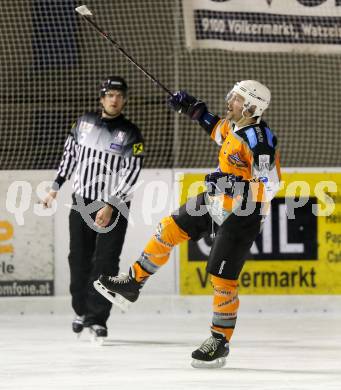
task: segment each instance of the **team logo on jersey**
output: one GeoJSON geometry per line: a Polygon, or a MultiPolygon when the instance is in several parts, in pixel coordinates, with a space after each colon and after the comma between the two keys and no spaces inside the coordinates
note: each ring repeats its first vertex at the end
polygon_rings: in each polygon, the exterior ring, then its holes
{"type": "Polygon", "coordinates": [[[90,133],[91,131],[94,126],[94,124],[89,122],[83,121],[80,123],[79,130],[80,132],[85,133],[90,133]]]}
{"type": "Polygon", "coordinates": [[[259,155],[259,168],[260,172],[268,172],[270,169],[270,156],[268,155],[259,155]]]}
{"type": "Polygon", "coordinates": [[[240,157],[239,152],[235,152],[237,153],[230,154],[228,157],[228,159],[229,163],[237,167],[238,168],[245,168],[248,166],[247,162],[243,161],[240,157]]]}
{"type": "Polygon", "coordinates": [[[141,154],[143,151],[143,143],[136,143],[138,144],[133,144],[133,154],[136,155],[141,154]]]}
{"type": "Polygon", "coordinates": [[[117,144],[122,144],[124,140],[125,134],[125,132],[123,131],[117,131],[119,132],[115,135],[114,142],[117,144]]]}

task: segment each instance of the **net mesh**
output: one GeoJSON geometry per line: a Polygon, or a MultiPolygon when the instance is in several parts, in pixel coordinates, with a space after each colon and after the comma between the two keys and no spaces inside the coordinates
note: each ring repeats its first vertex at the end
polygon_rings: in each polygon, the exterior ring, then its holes
{"type": "MultiPolygon", "coordinates": [[[[85,23],[73,10],[81,4],[72,0],[3,0],[0,24],[1,59],[0,66],[0,101],[1,123],[0,169],[54,169],[58,166],[66,136],[74,120],[83,113],[98,110],[98,90],[101,81],[109,75],[121,75],[126,79],[130,88],[130,96],[125,115],[140,127],[146,142],[146,167],[153,168],[180,167],[207,167],[217,165],[217,147],[207,139],[207,135],[187,119],[171,112],[165,103],[167,96],[85,23]]],[[[87,6],[94,12],[96,22],[107,31],[141,64],[171,90],[184,89],[205,101],[213,112],[224,115],[224,95],[236,80],[255,79],[264,82],[272,91],[272,104],[266,118],[280,139],[282,166],[293,167],[314,166],[341,166],[339,127],[340,117],[339,102],[341,97],[339,75],[341,56],[334,54],[315,55],[292,53],[241,53],[215,49],[199,49],[191,51],[186,50],[181,0],[115,0],[107,1],[87,0],[87,6]]]]}

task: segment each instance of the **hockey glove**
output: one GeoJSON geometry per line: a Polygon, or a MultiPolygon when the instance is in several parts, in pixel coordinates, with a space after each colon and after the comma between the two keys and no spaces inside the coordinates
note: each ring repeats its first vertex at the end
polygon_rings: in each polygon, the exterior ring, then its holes
{"type": "Polygon", "coordinates": [[[245,187],[245,182],[243,182],[242,177],[228,174],[220,172],[213,172],[205,176],[205,182],[207,189],[207,193],[211,196],[223,194],[227,195],[230,197],[234,197],[238,195],[243,195],[245,187]]]}
{"type": "Polygon", "coordinates": [[[205,103],[188,94],[186,91],[182,90],[175,92],[172,96],[168,98],[168,104],[171,108],[177,112],[185,114],[192,120],[199,120],[204,113],[208,111],[205,103]]]}

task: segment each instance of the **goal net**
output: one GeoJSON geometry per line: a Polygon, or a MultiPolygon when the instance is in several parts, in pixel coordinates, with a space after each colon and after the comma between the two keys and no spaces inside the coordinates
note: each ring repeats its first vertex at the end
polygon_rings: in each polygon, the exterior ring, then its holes
{"type": "MultiPolygon", "coordinates": [[[[100,82],[109,75],[122,75],[131,89],[125,115],[140,127],[146,142],[146,166],[150,168],[183,167],[208,167],[217,165],[217,149],[197,125],[169,110],[166,104],[167,96],[85,23],[74,10],[81,3],[71,0],[1,0],[1,31],[0,94],[1,126],[0,169],[55,169],[59,161],[66,136],[74,120],[84,112],[98,110],[98,94],[100,82]]],[[[341,53],[330,50],[307,52],[293,48],[285,51],[263,51],[258,41],[252,50],[238,50],[238,42],[234,41],[233,50],[214,46],[189,49],[185,19],[191,16],[183,6],[183,2],[195,3],[189,0],[87,0],[86,4],[93,12],[97,23],[108,32],[144,67],[171,90],[183,89],[205,101],[211,111],[224,116],[225,105],[224,97],[235,81],[246,79],[258,79],[271,88],[273,100],[266,118],[280,140],[282,165],[288,167],[327,167],[341,165],[340,108],[340,83],[341,53]]],[[[287,3],[297,3],[297,16],[283,14],[281,23],[296,26],[303,6],[312,10],[319,6],[328,15],[341,8],[339,1],[324,1],[292,0],[287,3]]],[[[311,45],[321,43],[331,48],[341,44],[341,28],[329,21],[325,30],[312,30],[311,45]],[[334,42],[326,42],[325,32],[334,32],[334,42]]],[[[211,39],[222,37],[222,23],[212,21],[201,21],[201,28],[212,29],[211,39]]],[[[212,0],[197,3],[211,3],[213,9],[232,2],[212,0]]],[[[279,34],[275,43],[280,47],[289,40],[284,34],[282,43],[279,34]]],[[[258,0],[274,8],[277,0],[258,0]]],[[[261,24],[263,15],[259,14],[259,19],[253,19],[254,24],[261,24]]],[[[246,35],[242,28],[251,28],[244,24],[238,35],[246,35]]],[[[245,10],[241,9],[239,19],[243,20],[245,10]]]]}

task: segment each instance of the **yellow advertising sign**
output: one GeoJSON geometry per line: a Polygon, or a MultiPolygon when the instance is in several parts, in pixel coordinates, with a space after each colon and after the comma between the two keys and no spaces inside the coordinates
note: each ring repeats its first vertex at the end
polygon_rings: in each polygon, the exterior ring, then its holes
{"type": "MultiPolygon", "coordinates": [[[[341,173],[334,172],[318,173],[284,173],[282,178],[283,182],[283,187],[272,202],[271,211],[264,224],[263,230],[251,248],[250,259],[247,260],[239,278],[239,291],[243,294],[341,294],[341,173]]],[[[212,241],[207,237],[197,242],[189,241],[180,245],[180,294],[211,294],[212,290],[206,270],[206,264],[212,241]]],[[[204,174],[184,174],[181,181],[180,192],[180,203],[184,204],[189,197],[194,196],[205,188],[203,182],[204,174]]]]}
{"type": "Polygon", "coordinates": [[[8,240],[12,239],[14,231],[13,226],[9,221],[5,220],[0,220],[0,254],[9,253],[13,253],[13,245],[10,243],[8,243],[8,240]],[[3,240],[6,243],[2,243],[3,240]]]}

